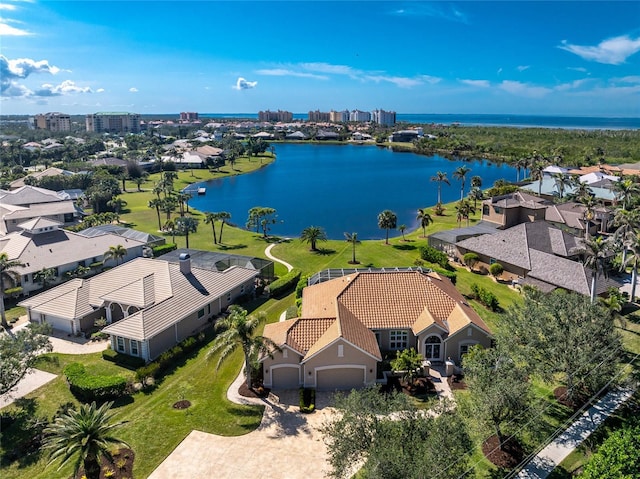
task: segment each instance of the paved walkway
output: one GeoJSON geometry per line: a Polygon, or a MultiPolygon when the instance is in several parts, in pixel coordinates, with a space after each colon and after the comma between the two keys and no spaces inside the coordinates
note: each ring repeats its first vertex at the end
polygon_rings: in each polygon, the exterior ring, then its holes
{"type": "Polygon", "coordinates": [[[546,447],[521,470],[517,477],[523,479],[544,479],[577,447],[608,417],[634,394],[634,390],[625,389],[611,391],[592,407],[583,413],[583,415],[558,437],[546,447]]]}
{"type": "Polygon", "coordinates": [[[276,244],[279,244],[277,243],[271,243],[265,250],[265,256],[273,261],[283,264],[287,269],[289,272],[293,269],[292,265],[276,257],[271,254],[271,251],[276,244]]]}
{"type": "Polygon", "coordinates": [[[0,409],[11,404],[17,399],[23,397],[56,378],[56,375],[36,369],[31,369],[23,379],[19,382],[17,386],[7,393],[0,395],[0,409]]]}
{"type": "Polygon", "coordinates": [[[434,385],[437,394],[439,398],[443,399],[447,399],[451,401],[455,401],[451,388],[448,383],[445,374],[445,365],[431,365],[429,368],[429,375],[434,385]]]}

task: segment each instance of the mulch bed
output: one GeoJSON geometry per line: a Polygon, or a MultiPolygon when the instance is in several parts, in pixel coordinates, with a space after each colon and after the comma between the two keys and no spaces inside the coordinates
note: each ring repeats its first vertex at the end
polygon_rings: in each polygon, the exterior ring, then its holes
{"type": "Polygon", "coordinates": [[[454,390],[463,390],[467,389],[467,385],[464,381],[464,376],[460,374],[455,374],[447,378],[447,382],[451,389],[454,390]]]}
{"type": "MultiPolygon", "coordinates": [[[[120,448],[112,455],[112,461],[103,456],[101,459],[101,466],[100,479],[125,479],[133,477],[133,463],[135,458],[135,454],[130,448],[120,448]]],[[[81,479],[84,475],[84,470],[82,467],[76,475],[74,479],[81,479]]]]}
{"type": "Polygon", "coordinates": [[[238,392],[241,396],[249,398],[264,398],[268,396],[271,390],[269,388],[265,388],[261,386],[257,388],[253,388],[249,389],[244,381],[239,387],[238,392]]]}
{"type": "Polygon", "coordinates": [[[496,434],[494,434],[485,440],[482,445],[482,450],[486,458],[495,465],[501,468],[510,469],[518,465],[522,460],[524,456],[524,452],[518,441],[512,438],[508,440],[502,445],[502,450],[500,447],[500,442],[496,434]]]}
{"type": "Polygon", "coordinates": [[[186,400],[180,400],[182,401],[177,401],[177,402],[173,404],[173,408],[176,409],[180,409],[180,410],[189,408],[191,405],[190,401],[186,400]]]}
{"type": "Polygon", "coordinates": [[[580,408],[585,402],[584,398],[574,392],[574,396],[573,400],[569,400],[567,396],[567,387],[562,386],[554,389],[553,394],[558,403],[569,408],[576,410],[580,408]]]}
{"type": "Polygon", "coordinates": [[[412,387],[410,387],[398,377],[390,376],[387,381],[387,384],[380,386],[380,393],[401,392],[410,396],[419,395],[423,395],[434,391],[435,387],[430,378],[422,377],[416,378],[412,387]]]}

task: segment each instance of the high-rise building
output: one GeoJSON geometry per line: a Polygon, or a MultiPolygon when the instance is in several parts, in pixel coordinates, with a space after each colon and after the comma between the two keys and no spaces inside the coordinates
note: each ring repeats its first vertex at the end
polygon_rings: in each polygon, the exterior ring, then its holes
{"type": "Polygon", "coordinates": [[[357,110],[352,110],[349,115],[349,121],[354,122],[366,122],[371,121],[371,113],[369,112],[362,111],[355,109],[357,110]]]}
{"type": "Polygon", "coordinates": [[[180,120],[183,121],[194,121],[199,119],[199,114],[196,112],[181,112],[180,115],[180,120]]]}
{"type": "Polygon", "coordinates": [[[332,122],[339,123],[348,122],[349,120],[349,112],[348,110],[338,111],[331,110],[329,114],[330,118],[328,119],[332,122]]]}
{"type": "Polygon", "coordinates": [[[118,133],[122,134],[131,133],[139,133],[141,128],[140,123],[140,114],[121,112],[100,112],[86,115],[86,128],[88,132],[107,133],[118,133]]]}
{"type": "Polygon", "coordinates": [[[70,115],[57,112],[51,112],[47,113],[34,115],[34,125],[36,129],[42,129],[54,132],[61,132],[70,131],[71,125],[70,115]]]}
{"type": "Polygon", "coordinates": [[[330,113],[328,112],[321,112],[318,110],[314,111],[309,111],[308,114],[308,121],[313,122],[329,122],[330,120],[330,113]]]}
{"type": "Polygon", "coordinates": [[[260,111],[258,115],[259,115],[259,121],[271,122],[272,121],[287,122],[291,122],[293,119],[293,112],[279,110],[275,112],[268,110],[266,111],[260,111]]]}
{"type": "Polygon", "coordinates": [[[386,111],[381,109],[377,109],[371,112],[372,120],[375,123],[385,126],[391,126],[395,125],[396,121],[396,111],[386,111]]]}

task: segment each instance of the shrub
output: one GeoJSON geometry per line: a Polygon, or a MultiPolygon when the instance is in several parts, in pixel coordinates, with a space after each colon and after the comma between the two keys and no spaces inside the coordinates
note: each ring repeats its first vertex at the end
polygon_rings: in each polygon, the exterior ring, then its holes
{"type": "Polygon", "coordinates": [[[298,307],[294,305],[287,308],[285,315],[286,320],[292,319],[298,317],[298,307]]]}
{"type": "Polygon", "coordinates": [[[103,359],[113,362],[117,364],[126,368],[133,369],[139,368],[145,364],[145,360],[141,358],[124,354],[119,353],[111,349],[107,349],[102,352],[103,359]]]}
{"type": "Polygon", "coordinates": [[[156,379],[159,373],[160,365],[156,362],[154,362],[139,368],[136,371],[136,380],[139,382],[143,382],[145,379],[150,377],[156,379]]]}
{"type": "Polygon", "coordinates": [[[500,307],[498,298],[496,297],[494,293],[480,286],[475,283],[472,283],[471,288],[473,298],[479,301],[488,308],[493,311],[498,311],[500,307]]]}
{"type": "Polygon", "coordinates": [[[463,260],[465,264],[465,265],[474,270],[474,266],[480,261],[479,255],[473,252],[469,252],[465,254],[464,253],[463,260]]]}
{"type": "Polygon", "coordinates": [[[99,261],[98,262],[94,262],[89,265],[89,267],[93,269],[97,269],[102,266],[103,266],[103,262],[99,261]]]}
{"type": "Polygon", "coordinates": [[[10,288],[4,290],[4,294],[7,296],[16,296],[20,295],[23,291],[23,288],[19,286],[18,287],[10,288]]]}
{"type": "Polygon", "coordinates": [[[155,246],[152,248],[153,254],[154,257],[158,257],[167,253],[171,251],[173,251],[177,249],[177,245],[173,243],[169,243],[167,244],[155,246]]]}
{"type": "Polygon", "coordinates": [[[504,270],[503,266],[499,263],[494,263],[490,265],[489,270],[489,271],[492,276],[496,278],[502,274],[504,270]]]}
{"type": "Polygon", "coordinates": [[[303,413],[310,413],[314,412],[315,408],[315,401],[316,393],[315,389],[311,388],[300,388],[299,393],[299,401],[300,411],[303,413]]]}
{"type": "Polygon", "coordinates": [[[90,339],[93,341],[95,341],[107,339],[109,338],[109,335],[106,333],[100,332],[96,332],[91,334],[90,339]]]}
{"type": "Polygon", "coordinates": [[[433,268],[433,271],[437,273],[442,276],[446,277],[451,280],[451,282],[455,285],[457,280],[457,276],[456,272],[452,271],[450,271],[440,268],[433,268]]]}
{"type": "Polygon", "coordinates": [[[100,375],[91,375],[87,373],[83,365],[79,363],[72,363],[64,368],[64,372],[70,387],[71,392],[79,399],[86,402],[97,400],[101,400],[123,396],[126,393],[127,383],[126,379],[120,376],[100,375]]]}
{"type": "Polygon", "coordinates": [[[437,249],[427,245],[425,246],[421,246],[419,249],[421,259],[427,262],[437,264],[444,269],[451,271],[453,268],[449,263],[447,255],[443,252],[437,249]]]}
{"type": "Polygon", "coordinates": [[[300,278],[301,273],[299,269],[294,268],[290,272],[274,281],[269,286],[270,297],[282,296],[285,293],[292,289],[298,282],[300,278]]]}
{"type": "Polygon", "coordinates": [[[301,298],[303,290],[308,284],[309,275],[304,275],[302,276],[301,276],[296,286],[296,298],[301,298]]]}

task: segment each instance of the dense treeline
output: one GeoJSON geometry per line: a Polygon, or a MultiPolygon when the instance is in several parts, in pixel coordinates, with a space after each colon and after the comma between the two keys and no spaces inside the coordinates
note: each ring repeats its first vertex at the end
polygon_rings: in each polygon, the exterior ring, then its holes
{"type": "Polygon", "coordinates": [[[416,151],[423,154],[439,154],[447,157],[464,158],[484,158],[509,162],[514,162],[521,159],[539,156],[557,164],[576,166],[592,165],[604,162],[615,164],[640,162],[640,130],[578,130],[535,128],[490,127],[470,127],[431,125],[424,129],[425,136],[414,144],[416,151]]]}

